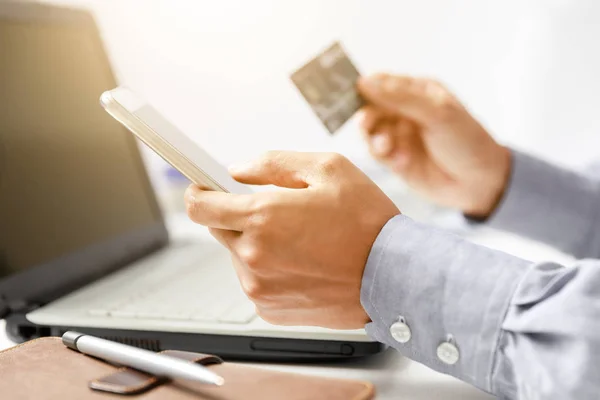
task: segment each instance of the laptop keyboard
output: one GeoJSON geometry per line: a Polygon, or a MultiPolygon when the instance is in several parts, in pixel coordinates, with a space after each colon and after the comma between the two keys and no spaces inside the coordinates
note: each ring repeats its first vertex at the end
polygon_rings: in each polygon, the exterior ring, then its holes
{"type": "Polygon", "coordinates": [[[110,296],[101,296],[105,301],[94,301],[89,309],[88,314],[92,316],[135,319],[185,320],[207,323],[220,323],[243,324],[249,323],[256,317],[254,305],[247,298],[242,291],[230,263],[216,262],[207,262],[206,253],[200,252],[195,254],[188,251],[175,251],[155,257],[144,263],[143,270],[127,271],[120,277],[111,277],[112,282],[104,282],[111,290],[110,296]]]}

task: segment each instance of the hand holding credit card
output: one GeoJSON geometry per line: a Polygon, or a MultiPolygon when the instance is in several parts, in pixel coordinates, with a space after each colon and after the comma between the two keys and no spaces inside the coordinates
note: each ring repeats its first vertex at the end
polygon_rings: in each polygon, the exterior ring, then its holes
{"type": "Polygon", "coordinates": [[[334,134],[341,127],[364,105],[364,101],[359,94],[356,88],[356,82],[361,75],[346,54],[340,43],[336,42],[311,61],[292,74],[291,79],[302,95],[309,104],[314,112],[324,125],[330,134],[334,134]]]}

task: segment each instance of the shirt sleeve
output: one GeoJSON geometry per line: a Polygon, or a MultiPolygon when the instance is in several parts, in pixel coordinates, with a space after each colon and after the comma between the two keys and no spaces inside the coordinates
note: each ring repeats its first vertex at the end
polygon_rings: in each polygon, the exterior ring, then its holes
{"type": "Polygon", "coordinates": [[[510,181],[504,196],[495,212],[491,215],[487,222],[489,226],[518,234],[550,245],[577,258],[600,258],[600,171],[596,167],[585,173],[579,173],[562,168],[517,151],[512,151],[512,169],[510,181]]]}
{"type": "Polygon", "coordinates": [[[393,347],[408,357],[441,372],[452,375],[496,395],[507,398],[535,398],[548,399],[587,398],[600,392],[600,267],[600,261],[581,261],[569,268],[553,263],[534,263],[469,242],[457,236],[419,223],[402,215],[392,218],[381,231],[371,250],[362,280],[361,301],[372,321],[366,325],[367,333],[374,339],[393,347]]]}

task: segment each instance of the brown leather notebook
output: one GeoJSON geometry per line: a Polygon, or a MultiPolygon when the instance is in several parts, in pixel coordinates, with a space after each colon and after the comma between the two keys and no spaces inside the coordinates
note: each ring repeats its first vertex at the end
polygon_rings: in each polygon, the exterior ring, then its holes
{"type": "Polygon", "coordinates": [[[41,338],[0,352],[0,398],[13,400],[46,399],[116,399],[123,397],[145,399],[182,400],[250,400],[254,399],[269,400],[302,400],[306,399],[351,400],[369,400],[374,398],[374,388],[370,383],[350,380],[324,378],[306,375],[278,372],[226,362],[215,356],[179,351],[167,351],[171,356],[206,365],[225,379],[223,387],[214,387],[191,382],[163,380],[128,368],[120,368],[77,352],[64,346],[59,338],[41,338]]]}

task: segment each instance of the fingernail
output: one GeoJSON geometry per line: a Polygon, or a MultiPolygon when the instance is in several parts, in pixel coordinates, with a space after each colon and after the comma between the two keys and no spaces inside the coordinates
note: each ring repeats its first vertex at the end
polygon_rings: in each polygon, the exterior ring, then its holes
{"type": "Polygon", "coordinates": [[[388,135],[383,133],[380,133],[373,135],[371,141],[373,149],[376,153],[380,155],[384,155],[388,153],[390,144],[388,135]]]}

